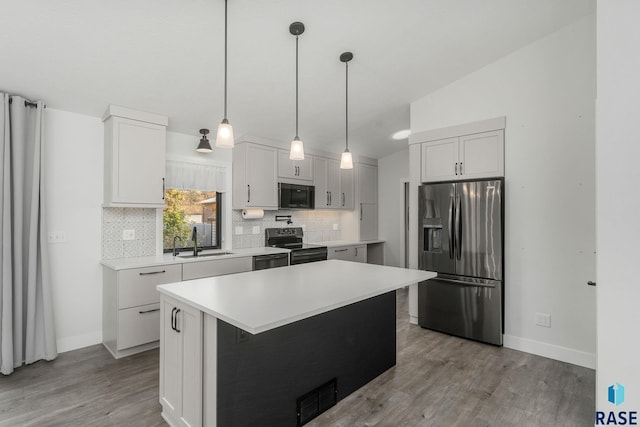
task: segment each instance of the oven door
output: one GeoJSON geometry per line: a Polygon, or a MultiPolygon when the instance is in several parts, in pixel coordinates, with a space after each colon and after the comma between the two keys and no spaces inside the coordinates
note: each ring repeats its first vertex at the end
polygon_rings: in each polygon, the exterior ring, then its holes
{"type": "Polygon", "coordinates": [[[300,185],[285,183],[278,183],[278,207],[284,209],[314,209],[315,199],[315,186],[300,185]]]}
{"type": "Polygon", "coordinates": [[[290,265],[294,265],[312,262],[327,260],[327,248],[318,248],[316,249],[292,250],[290,254],[290,265]]]}

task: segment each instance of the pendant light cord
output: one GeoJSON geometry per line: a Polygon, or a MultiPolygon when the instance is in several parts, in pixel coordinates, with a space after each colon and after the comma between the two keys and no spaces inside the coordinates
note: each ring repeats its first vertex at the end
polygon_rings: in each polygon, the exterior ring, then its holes
{"type": "Polygon", "coordinates": [[[346,78],[345,91],[346,93],[345,100],[345,147],[347,152],[348,150],[348,62],[345,62],[346,70],[346,74],[345,72],[346,78]]]}
{"type": "Polygon", "coordinates": [[[224,119],[227,119],[227,0],[225,0],[225,17],[224,22],[225,33],[224,37],[225,41],[224,54],[224,119]]]}
{"type": "Polygon", "coordinates": [[[296,35],[296,134],[295,138],[299,140],[298,131],[298,85],[299,87],[298,78],[298,73],[299,75],[298,68],[298,35],[296,35]]]}

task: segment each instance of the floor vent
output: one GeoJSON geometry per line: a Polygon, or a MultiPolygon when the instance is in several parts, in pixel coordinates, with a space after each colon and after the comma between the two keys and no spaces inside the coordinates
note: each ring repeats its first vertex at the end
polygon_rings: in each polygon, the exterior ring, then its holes
{"type": "Polygon", "coordinates": [[[297,407],[297,425],[302,426],[337,403],[337,379],[335,378],[328,382],[296,399],[297,407]]]}

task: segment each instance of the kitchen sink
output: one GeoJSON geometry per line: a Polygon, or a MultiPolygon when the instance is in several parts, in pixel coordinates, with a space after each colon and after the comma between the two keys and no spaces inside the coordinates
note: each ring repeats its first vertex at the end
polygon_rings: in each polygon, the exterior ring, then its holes
{"type": "Polygon", "coordinates": [[[224,251],[226,252],[203,253],[199,254],[196,256],[192,255],[194,254],[188,255],[180,255],[177,257],[185,259],[198,258],[210,257],[226,255],[233,254],[233,252],[228,252],[224,251]]]}

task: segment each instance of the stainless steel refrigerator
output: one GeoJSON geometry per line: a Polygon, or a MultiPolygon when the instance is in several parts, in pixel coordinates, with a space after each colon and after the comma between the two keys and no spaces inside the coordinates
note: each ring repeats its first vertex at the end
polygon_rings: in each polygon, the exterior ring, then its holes
{"type": "Polygon", "coordinates": [[[503,191],[504,183],[502,179],[448,183],[424,184],[419,187],[419,268],[437,272],[439,277],[419,283],[418,299],[419,305],[419,324],[423,327],[463,337],[502,346],[504,285],[503,280],[503,191]]]}

